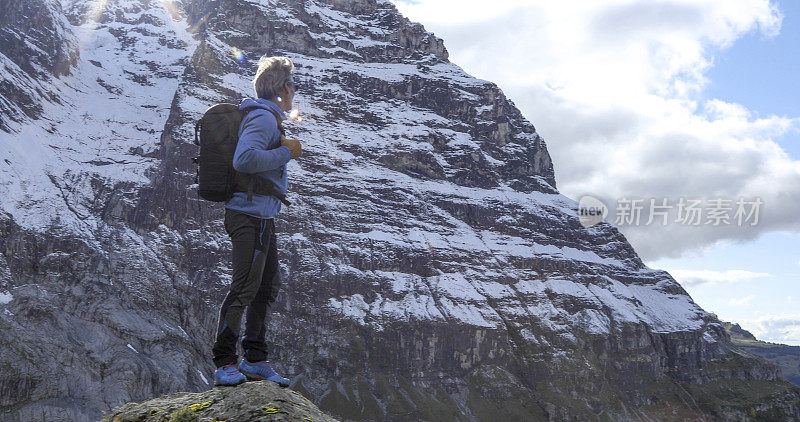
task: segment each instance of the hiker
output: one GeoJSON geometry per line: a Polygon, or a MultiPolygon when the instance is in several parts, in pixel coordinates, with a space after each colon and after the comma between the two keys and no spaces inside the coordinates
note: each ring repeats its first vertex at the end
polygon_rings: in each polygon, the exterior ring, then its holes
{"type": "MultiPolygon", "coordinates": [[[[215,343],[213,347],[213,360],[217,369],[214,374],[215,385],[236,385],[247,380],[267,379],[286,387],[290,380],[277,374],[267,360],[268,349],[265,340],[267,315],[276,299],[281,284],[279,270],[274,220],[281,208],[281,201],[274,195],[259,194],[251,192],[235,192],[225,205],[224,228],[231,238],[233,275],[229,291],[221,305],[215,343]],[[239,365],[236,345],[246,307],[245,335],[241,342],[244,355],[239,365]]],[[[238,172],[259,175],[271,181],[280,194],[285,194],[288,186],[286,164],[302,154],[300,141],[283,137],[281,122],[285,116],[284,112],[291,110],[295,89],[293,78],[294,66],[290,59],[283,57],[265,57],[260,59],[253,83],[257,99],[246,98],[240,102],[239,110],[249,109],[239,127],[239,137],[233,158],[233,167],[238,172]]]]}

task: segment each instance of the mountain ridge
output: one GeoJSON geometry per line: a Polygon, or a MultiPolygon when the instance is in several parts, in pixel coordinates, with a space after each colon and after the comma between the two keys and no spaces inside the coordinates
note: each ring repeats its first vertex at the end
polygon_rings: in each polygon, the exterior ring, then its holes
{"type": "Polygon", "coordinates": [[[743,329],[738,323],[724,322],[723,320],[723,325],[730,335],[733,343],[737,346],[747,352],[776,364],[780,369],[782,377],[796,386],[800,387],[800,346],[795,346],[758,340],[752,333],[743,329]]]}

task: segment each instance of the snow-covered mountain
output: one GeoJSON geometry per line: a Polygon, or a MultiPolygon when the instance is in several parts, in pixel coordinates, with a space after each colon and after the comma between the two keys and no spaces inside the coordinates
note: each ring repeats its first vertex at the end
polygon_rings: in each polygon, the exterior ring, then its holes
{"type": "Polygon", "coordinates": [[[96,420],[111,407],[172,392],[207,390],[217,312],[230,280],[230,241],[222,226],[223,206],[200,200],[196,194],[193,123],[209,105],[251,95],[255,61],[261,54],[288,55],[295,63],[301,121],[286,123],[288,134],[303,141],[304,155],[289,163],[291,207],[284,208],[277,223],[283,285],[271,323],[272,363],[322,409],[351,420],[466,420],[756,418],[767,414],[800,418],[800,390],[779,379],[777,367],[735,348],[717,318],[701,309],[667,272],[647,268],[617,229],[606,222],[586,229],[578,221],[575,201],[558,193],[545,141],[494,83],[474,78],[449,61],[443,41],[403,16],[386,0],[5,0],[0,5],[0,322],[0,412],[3,420],[96,420]]]}

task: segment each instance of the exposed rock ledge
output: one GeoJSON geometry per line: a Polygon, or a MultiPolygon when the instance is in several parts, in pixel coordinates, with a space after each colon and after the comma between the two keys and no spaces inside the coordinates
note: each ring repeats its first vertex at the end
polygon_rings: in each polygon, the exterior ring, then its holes
{"type": "Polygon", "coordinates": [[[312,402],[294,390],[283,388],[270,381],[253,381],[234,386],[221,386],[199,393],[179,392],[140,403],[128,403],[105,415],[101,422],[205,422],[276,421],[331,422],[338,421],[320,410],[312,402]]]}

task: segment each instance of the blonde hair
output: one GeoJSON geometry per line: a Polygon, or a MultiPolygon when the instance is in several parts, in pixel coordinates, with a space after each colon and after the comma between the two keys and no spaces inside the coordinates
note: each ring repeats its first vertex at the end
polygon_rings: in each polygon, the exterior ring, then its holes
{"type": "Polygon", "coordinates": [[[253,81],[255,92],[258,98],[263,98],[270,99],[279,95],[282,91],[283,86],[285,82],[292,82],[292,76],[294,69],[294,65],[289,58],[281,56],[271,56],[273,57],[262,56],[258,63],[258,69],[253,81]]]}

